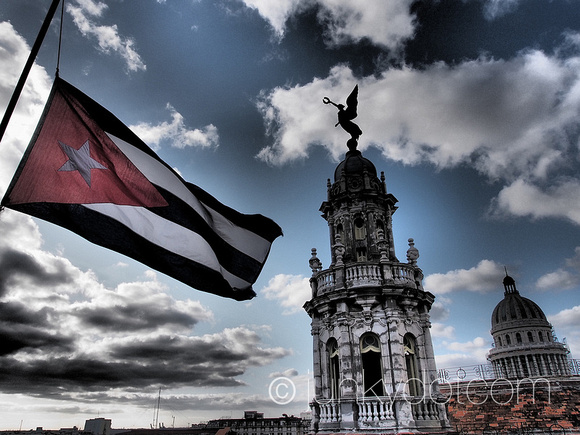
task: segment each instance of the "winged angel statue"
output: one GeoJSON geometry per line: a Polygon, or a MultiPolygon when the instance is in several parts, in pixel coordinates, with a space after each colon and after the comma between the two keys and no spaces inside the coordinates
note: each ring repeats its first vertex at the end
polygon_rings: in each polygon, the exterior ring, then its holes
{"type": "Polygon", "coordinates": [[[358,125],[351,121],[357,117],[358,93],[358,85],[356,85],[346,100],[347,108],[342,104],[337,104],[333,102],[327,97],[323,97],[323,104],[331,104],[338,108],[338,121],[335,125],[335,127],[339,125],[348,133],[352,136],[347,142],[347,146],[351,151],[356,149],[358,142],[358,138],[362,135],[362,131],[358,125]]]}

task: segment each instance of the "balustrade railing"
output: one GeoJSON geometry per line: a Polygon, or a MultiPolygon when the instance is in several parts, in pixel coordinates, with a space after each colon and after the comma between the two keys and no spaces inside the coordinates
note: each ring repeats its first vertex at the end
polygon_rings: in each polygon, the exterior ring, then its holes
{"type": "Polygon", "coordinates": [[[380,266],[371,264],[361,264],[346,267],[346,271],[345,281],[347,287],[354,287],[362,285],[380,285],[382,282],[382,276],[380,266]]]}
{"type": "Polygon", "coordinates": [[[434,401],[428,400],[422,400],[417,403],[412,404],[412,410],[414,419],[419,421],[434,420],[440,420],[439,411],[437,405],[434,401]]]}
{"type": "Polygon", "coordinates": [[[410,266],[404,265],[393,265],[390,267],[393,279],[396,284],[415,284],[415,273],[414,269],[410,266]]]}
{"type": "Polygon", "coordinates": [[[413,287],[416,286],[414,266],[401,263],[397,264],[390,264],[382,265],[366,263],[357,263],[344,266],[343,282],[337,282],[337,274],[338,268],[333,268],[321,271],[316,274],[314,278],[316,280],[317,294],[323,294],[336,288],[353,288],[367,286],[374,286],[386,284],[394,284],[413,287]]]}
{"type": "MultiPolygon", "coordinates": [[[[477,365],[463,366],[439,369],[437,373],[439,383],[446,383],[460,381],[481,380],[494,379],[508,377],[510,373],[501,373],[490,364],[481,364],[477,365]]],[[[576,359],[568,359],[567,362],[570,369],[570,374],[576,376],[580,375],[580,360],[576,359]]]]}
{"type": "Polygon", "coordinates": [[[322,294],[335,288],[335,275],[333,270],[324,270],[326,271],[319,272],[316,277],[317,287],[317,293],[322,294]]]}
{"type": "Polygon", "coordinates": [[[394,420],[395,416],[392,407],[392,403],[386,396],[385,398],[367,399],[360,400],[357,402],[358,408],[358,419],[359,423],[367,423],[384,421],[389,420],[394,420]]]}
{"type": "Polygon", "coordinates": [[[340,403],[337,401],[328,401],[330,402],[319,403],[319,419],[320,423],[333,423],[340,422],[341,418],[340,407],[340,403]]]}

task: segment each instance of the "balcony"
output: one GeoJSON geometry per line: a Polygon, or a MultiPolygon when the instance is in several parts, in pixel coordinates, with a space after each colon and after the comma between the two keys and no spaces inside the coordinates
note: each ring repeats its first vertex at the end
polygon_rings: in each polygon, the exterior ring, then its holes
{"type": "Polygon", "coordinates": [[[313,411],[313,421],[317,422],[318,430],[327,431],[338,431],[342,429],[355,430],[367,430],[374,431],[378,429],[387,430],[397,427],[401,422],[397,423],[397,413],[404,415],[411,414],[413,422],[407,422],[413,427],[431,428],[440,426],[445,418],[441,405],[426,397],[410,397],[398,398],[394,396],[376,396],[372,397],[362,397],[354,399],[314,401],[310,404],[313,411]]]}
{"type": "Polygon", "coordinates": [[[393,286],[417,289],[422,276],[416,278],[416,274],[422,272],[414,266],[403,263],[378,264],[374,263],[355,263],[342,266],[331,266],[331,268],[318,272],[313,278],[316,289],[315,294],[319,296],[337,289],[353,289],[366,287],[389,286],[393,286]]]}

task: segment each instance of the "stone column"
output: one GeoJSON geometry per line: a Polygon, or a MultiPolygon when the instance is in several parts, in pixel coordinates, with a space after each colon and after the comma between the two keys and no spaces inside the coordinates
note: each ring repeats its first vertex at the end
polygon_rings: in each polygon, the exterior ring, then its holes
{"type": "Polygon", "coordinates": [[[312,332],[311,333],[313,337],[313,367],[314,389],[314,393],[316,398],[322,398],[322,370],[320,358],[321,357],[319,348],[320,344],[319,329],[318,325],[313,324],[317,321],[313,320],[312,332]]]}

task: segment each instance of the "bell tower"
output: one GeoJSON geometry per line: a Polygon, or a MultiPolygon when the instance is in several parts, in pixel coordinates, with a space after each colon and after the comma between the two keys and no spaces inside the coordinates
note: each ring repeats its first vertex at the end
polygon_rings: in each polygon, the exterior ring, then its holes
{"type": "MultiPolygon", "coordinates": [[[[422,284],[423,274],[417,263],[419,252],[410,238],[406,263],[399,262],[395,254],[392,226],[392,217],[397,208],[397,199],[387,191],[384,172],[378,178],[375,166],[356,149],[356,136],[348,141],[349,150],[344,159],[336,168],[333,182],[327,181],[327,199],[319,208],[330,229],[331,264],[325,270],[314,248],[309,263],[312,270],[311,285],[312,297],[303,307],[312,319],[311,330],[313,341],[314,370],[313,431],[323,433],[351,432],[356,431],[390,433],[405,431],[422,432],[451,430],[442,398],[439,390],[430,331],[429,312],[435,296],[424,290],[422,284]]],[[[339,108],[339,124],[344,106],[333,104],[339,108]]],[[[355,89],[346,103],[356,106],[352,99],[355,89]]]]}

